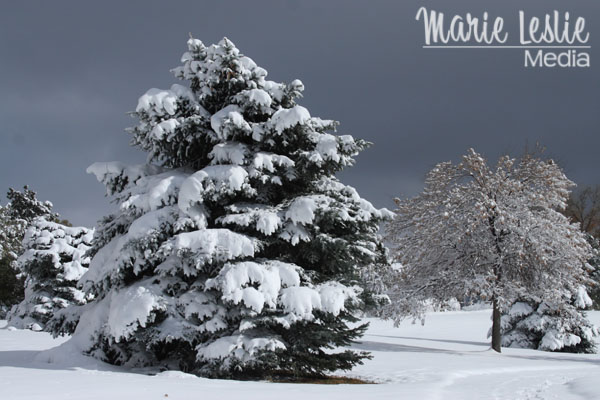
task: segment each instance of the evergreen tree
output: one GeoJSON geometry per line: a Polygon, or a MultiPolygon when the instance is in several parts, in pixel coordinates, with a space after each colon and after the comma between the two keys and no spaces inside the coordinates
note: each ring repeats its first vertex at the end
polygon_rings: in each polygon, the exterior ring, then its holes
{"type": "Polygon", "coordinates": [[[365,353],[331,350],[350,343],[364,332],[366,325],[348,326],[357,321],[355,313],[369,299],[360,286],[359,270],[385,256],[377,233],[379,223],[390,215],[387,210],[377,210],[354,190],[338,181],[333,175],[354,162],[352,157],[369,145],[364,141],[331,134],[339,123],[312,117],[307,109],[295,103],[305,88],[298,79],[287,85],[266,80],[267,72],[241,53],[228,38],[207,48],[199,40],[190,39],[180,67],[173,70],[176,77],[189,82],[189,87],[174,85],[168,90],[151,89],[140,98],[134,115],[140,122],[130,130],[132,144],[147,152],[150,164],[129,167],[119,163],[95,163],[88,170],[107,186],[107,191],[120,206],[118,212],[103,219],[94,238],[90,268],[81,280],[96,300],[86,306],[73,338],[87,352],[114,364],[151,365],[185,369],[206,376],[233,376],[254,377],[282,374],[318,374],[339,369],[349,369],[369,355],[365,353]]]}
{"type": "Polygon", "coordinates": [[[24,187],[22,192],[9,188],[7,195],[9,202],[7,209],[7,215],[17,221],[25,221],[28,225],[36,218],[40,216],[47,216],[51,219],[56,219],[57,215],[52,212],[52,203],[48,201],[43,202],[37,199],[36,192],[32,191],[27,185],[24,187]]]}
{"type": "Polygon", "coordinates": [[[90,246],[93,230],[81,227],[70,227],[54,222],[47,221],[44,217],[37,217],[32,221],[27,230],[23,242],[24,253],[17,259],[17,267],[26,278],[25,283],[25,295],[23,301],[13,307],[8,316],[8,325],[23,329],[41,330],[46,329],[58,334],[72,333],[78,320],[60,311],[72,305],[79,305],[85,303],[85,297],[82,291],[76,288],[77,282],[86,270],[90,260],[85,255],[90,246]]]}
{"type": "Polygon", "coordinates": [[[51,212],[52,204],[49,202],[43,202],[37,199],[35,192],[25,186],[22,192],[10,188],[7,194],[9,202],[6,206],[0,206],[0,318],[4,317],[7,311],[14,305],[23,300],[24,280],[15,264],[16,260],[23,251],[22,242],[27,227],[37,216],[46,216],[51,219],[57,216],[51,212]]]}
{"type": "Polygon", "coordinates": [[[24,278],[18,274],[17,270],[13,266],[13,260],[7,255],[5,255],[0,258],[0,319],[4,319],[7,313],[13,305],[19,303],[23,298],[24,278]]]}
{"type": "Polygon", "coordinates": [[[585,353],[594,353],[596,349],[595,338],[599,333],[598,329],[587,320],[582,310],[591,306],[592,302],[584,287],[580,287],[573,295],[567,295],[559,302],[540,301],[540,299],[532,296],[524,296],[514,303],[502,317],[502,345],[508,347],[529,348],[550,351],[585,353]]]}

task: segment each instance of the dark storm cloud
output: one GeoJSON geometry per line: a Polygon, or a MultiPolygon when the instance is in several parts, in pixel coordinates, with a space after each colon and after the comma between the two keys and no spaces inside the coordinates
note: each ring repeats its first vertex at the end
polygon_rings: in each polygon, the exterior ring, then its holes
{"type": "Polygon", "coordinates": [[[128,136],[122,131],[134,122],[125,113],[135,108],[138,97],[151,87],[166,88],[175,82],[168,70],[177,65],[189,32],[209,45],[227,36],[245,53],[270,72],[270,79],[288,82],[299,77],[307,87],[302,103],[313,115],[342,121],[339,130],[374,142],[374,146],[358,157],[357,165],[340,175],[344,181],[357,187],[363,196],[380,206],[392,207],[392,197],[413,195],[421,189],[423,176],[436,162],[458,158],[470,146],[492,158],[506,152],[518,154],[527,143],[542,142],[563,165],[571,178],[583,184],[600,182],[597,165],[599,110],[597,54],[593,48],[591,69],[524,69],[522,50],[423,50],[423,27],[413,18],[422,4],[449,14],[487,12],[504,17],[514,41],[518,9],[539,15],[557,8],[585,17],[593,39],[599,32],[599,6],[593,1],[479,1],[300,1],[296,2],[266,1],[80,2],[15,2],[3,4],[0,20],[0,190],[29,183],[44,198],[54,201],[57,210],[75,223],[91,225],[110,209],[102,186],[84,171],[93,161],[143,162],[145,155],[128,146],[128,136]]]}

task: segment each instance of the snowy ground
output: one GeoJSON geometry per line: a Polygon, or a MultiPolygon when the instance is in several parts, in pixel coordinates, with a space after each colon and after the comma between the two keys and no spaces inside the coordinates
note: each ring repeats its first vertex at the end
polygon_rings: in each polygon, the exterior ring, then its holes
{"type": "MultiPolygon", "coordinates": [[[[56,351],[43,351],[62,344],[66,339],[54,340],[45,333],[0,329],[0,398],[4,400],[23,399],[67,400],[142,399],[262,399],[292,400],[299,399],[442,399],[446,400],[491,399],[600,399],[600,355],[563,354],[504,348],[502,355],[491,352],[485,336],[490,323],[490,310],[435,313],[428,316],[425,326],[407,324],[395,329],[391,323],[373,319],[369,331],[355,348],[372,352],[374,358],[347,374],[381,382],[375,385],[315,385],[209,380],[177,372],[163,373],[153,376],[125,371],[82,356],[64,355],[56,351]]],[[[588,317],[596,324],[600,324],[600,312],[591,312],[588,317]]]]}

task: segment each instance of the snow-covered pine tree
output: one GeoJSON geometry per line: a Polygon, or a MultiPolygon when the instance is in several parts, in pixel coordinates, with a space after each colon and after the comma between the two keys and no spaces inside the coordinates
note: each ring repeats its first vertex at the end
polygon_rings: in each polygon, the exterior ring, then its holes
{"type": "Polygon", "coordinates": [[[18,270],[26,277],[24,301],[13,307],[8,316],[8,325],[23,329],[47,330],[57,334],[65,334],[72,333],[78,320],[60,312],[72,305],[82,305],[85,301],[85,294],[75,286],[87,268],[90,259],[84,255],[89,248],[93,235],[93,231],[83,227],[70,227],[47,220],[43,217],[37,217],[29,225],[25,234],[22,245],[24,252],[17,260],[18,270]]]}
{"type": "Polygon", "coordinates": [[[572,184],[556,163],[527,154],[518,160],[505,156],[500,158],[496,166],[490,167],[481,155],[470,149],[459,164],[445,162],[437,165],[427,176],[423,193],[411,199],[395,201],[398,206],[395,218],[387,227],[387,239],[392,247],[392,254],[404,267],[389,285],[388,293],[393,301],[383,314],[398,321],[407,316],[422,317],[427,301],[442,303],[451,299],[471,296],[491,300],[493,304],[492,349],[501,352],[501,312],[513,303],[525,292],[543,301],[561,304],[566,297],[565,293],[575,293],[581,285],[587,285],[591,250],[584,234],[559,211],[564,209],[572,184]]]}
{"type": "Polygon", "coordinates": [[[8,257],[14,260],[22,253],[22,241],[27,227],[36,217],[45,216],[51,219],[56,218],[56,215],[52,213],[52,204],[48,201],[43,202],[37,199],[37,194],[25,185],[22,192],[9,188],[7,195],[9,202],[5,207],[0,206],[0,257],[8,257]]]}
{"type": "Polygon", "coordinates": [[[38,216],[56,217],[51,211],[52,205],[49,201],[43,202],[38,200],[35,192],[25,186],[22,192],[10,188],[7,195],[9,201],[6,206],[0,206],[0,317],[4,317],[8,310],[23,299],[23,279],[16,266],[16,260],[23,251],[22,243],[26,228],[38,216]]]}
{"type": "Polygon", "coordinates": [[[53,204],[48,201],[41,201],[37,199],[37,194],[26,185],[25,185],[22,192],[21,192],[10,187],[7,195],[6,195],[9,201],[7,215],[16,221],[25,221],[28,225],[36,218],[40,216],[47,216],[53,219],[57,217],[52,211],[53,204]]]}
{"type": "Polygon", "coordinates": [[[580,287],[577,292],[559,302],[545,302],[530,296],[524,296],[514,303],[501,318],[502,332],[502,343],[504,347],[530,348],[548,351],[555,351],[585,353],[595,353],[596,349],[595,338],[599,333],[598,328],[589,322],[585,316],[583,310],[591,306],[592,302],[584,287],[580,287]]]}
{"type": "Polygon", "coordinates": [[[18,272],[14,265],[15,254],[13,249],[17,241],[11,240],[14,236],[13,232],[18,229],[14,225],[12,220],[8,215],[8,206],[0,206],[0,319],[4,319],[11,307],[21,301],[23,297],[23,288],[24,286],[22,278],[18,276],[18,272]]]}
{"type": "Polygon", "coordinates": [[[111,363],[179,368],[206,376],[263,376],[281,374],[317,374],[351,367],[367,357],[367,353],[331,350],[348,344],[364,332],[366,325],[348,325],[357,321],[354,314],[365,298],[359,282],[359,269],[385,257],[377,232],[379,223],[390,215],[387,210],[377,210],[354,190],[338,181],[333,174],[354,163],[353,156],[368,145],[364,141],[328,133],[335,130],[338,122],[312,117],[307,109],[295,103],[305,87],[298,79],[287,85],[266,80],[267,72],[241,53],[228,38],[206,48],[200,40],[190,39],[180,67],[173,69],[176,78],[189,81],[189,87],[175,84],[168,90],[151,89],[139,99],[135,114],[140,123],[129,130],[134,145],[148,152],[149,164],[129,167],[118,162],[93,164],[88,170],[107,186],[107,191],[119,205],[118,212],[105,218],[96,232],[90,269],[81,280],[96,299],[88,304],[73,338],[85,351],[111,363]]]}

